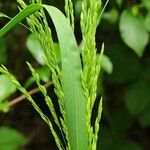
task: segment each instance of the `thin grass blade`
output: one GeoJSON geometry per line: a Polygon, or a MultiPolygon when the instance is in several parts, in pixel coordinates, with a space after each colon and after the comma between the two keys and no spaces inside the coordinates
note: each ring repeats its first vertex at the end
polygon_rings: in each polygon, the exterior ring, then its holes
{"type": "Polygon", "coordinates": [[[19,13],[10,21],[0,30],[0,37],[4,36],[7,32],[13,28],[14,26],[27,17],[31,14],[37,11],[41,8],[42,8],[42,6],[38,4],[32,4],[30,5],[24,9],[19,13]]]}

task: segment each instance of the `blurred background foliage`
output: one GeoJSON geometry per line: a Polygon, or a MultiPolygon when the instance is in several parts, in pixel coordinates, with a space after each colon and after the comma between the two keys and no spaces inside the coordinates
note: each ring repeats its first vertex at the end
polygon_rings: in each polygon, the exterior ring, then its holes
{"type": "MultiPolygon", "coordinates": [[[[102,69],[98,84],[98,97],[103,94],[104,98],[104,104],[103,114],[99,136],[98,147],[97,145],[98,150],[149,150],[150,146],[150,50],[149,34],[150,30],[150,0],[110,0],[99,24],[96,37],[98,53],[101,47],[102,42],[105,42],[105,54],[102,60],[102,69]]],[[[10,108],[8,102],[21,94],[16,89],[16,88],[6,76],[0,74],[0,107],[1,111],[0,116],[0,150],[41,150],[41,147],[43,150],[56,149],[55,144],[48,128],[41,121],[38,116],[29,104],[25,101],[10,108]],[[1,112],[8,112],[6,114],[1,112]]],[[[35,88],[34,81],[26,65],[26,60],[32,63],[39,73],[43,84],[49,81],[51,77],[50,73],[43,61],[42,54],[42,48],[40,44],[34,36],[29,34],[28,30],[19,24],[18,26],[0,40],[0,63],[6,66],[28,90],[35,88]]],[[[6,13],[9,17],[13,17],[18,11],[17,5],[15,0],[0,0],[0,12],[6,13]]],[[[82,46],[81,37],[81,32],[79,26],[80,22],[79,21],[81,9],[81,4],[82,0],[74,0],[75,18],[75,33],[79,46],[82,46]]],[[[45,0],[44,2],[55,6],[64,11],[63,8],[64,3],[63,0],[45,0]]],[[[39,103],[46,113],[48,109],[43,105],[40,93],[34,95],[35,98],[39,103]]],[[[3,18],[3,14],[0,13],[0,27],[3,27],[8,20],[7,18],[3,18]]],[[[55,46],[57,53],[58,59],[60,58],[59,51],[59,46],[56,40],[55,46]]],[[[48,89],[54,100],[56,100],[53,92],[53,86],[48,89]]],[[[52,31],[55,40],[56,38],[55,31],[52,31]]]]}

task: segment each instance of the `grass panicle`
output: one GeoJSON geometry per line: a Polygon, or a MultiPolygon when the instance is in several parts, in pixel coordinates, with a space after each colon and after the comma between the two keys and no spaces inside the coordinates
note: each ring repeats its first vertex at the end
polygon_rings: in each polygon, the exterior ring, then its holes
{"type": "Polygon", "coordinates": [[[68,18],[72,28],[74,31],[74,13],[73,4],[72,0],[65,0],[65,11],[67,18],[68,18]]]}
{"type": "Polygon", "coordinates": [[[97,50],[96,47],[95,37],[97,26],[98,19],[99,15],[99,12],[101,8],[101,0],[93,0],[91,1],[83,0],[82,6],[81,19],[81,27],[83,39],[82,57],[83,59],[83,71],[81,77],[82,75],[82,83],[84,91],[84,94],[86,98],[87,102],[87,108],[86,106],[87,114],[87,122],[89,138],[89,150],[94,149],[96,141],[94,139],[97,139],[95,138],[94,138],[93,127],[91,127],[91,119],[92,111],[96,98],[97,83],[99,75],[100,69],[100,61],[97,62],[96,57],[97,50]]]}
{"type": "MultiPolygon", "coordinates": [[[[64,106],[64,94],[62,89],[60,76],[61,72],[56,56],[53,42],[50,28],[48,26],[47,20],[45,16],[44,11],[42,8],[41,11],[28,17],[27,20],[28,23],[30,27],[31,32],[37,36],[44,50],[45,56],[45,61],[52,73],[52,81],[55,88],[54,90],[58,98],[58,102],[61,114],[62,114],[61,123],[63,123],[62,126],[66,139],[68,140],[68,136],[66,124],[64,106]]],[[[20,5],[23,9],[25,5],[22,5],[23,1],[21,0],[18,1],[20,5]]],[[[30,3],[41,3],[41,1],[33,1],[30,3]]],[[[69,148],[69,145],[68,146],[69,148]]]]}
{"type": "Polygon", "coordinates": [[[44,121],[50,128],[52,135],[54,136],[57,147],[61,150],[63,150],[61,141],[58,136],[53,127],[51,122],[47,116],[46,116],[35,102],[31,96],[29,94],[24,87],[21,86],[21,85],[13,75],[3,66],[1,67],[0,68],[0,72],[7,76],[7,77],[11,79],[11,80],[16,86],[19,91],[30,101],[32,105],[44,121]]]}

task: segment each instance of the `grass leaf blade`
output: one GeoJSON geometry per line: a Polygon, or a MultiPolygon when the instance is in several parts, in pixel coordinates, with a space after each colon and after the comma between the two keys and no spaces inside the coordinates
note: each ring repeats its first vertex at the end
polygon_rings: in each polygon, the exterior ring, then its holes
{"type": "Polygon", "coordinates": [[[4,36],[7,32],[13,28],[14,26],[27,17],[31,14],[37,11],[41,8],[42,8],[42,6],[38,4],[32,4],[30,5],[24,9],[19,13],[10,21],[0,30],[0,37],[4,36]]]}
{"type": "Polygon", "coordinates": [[[71,150],[87,150],[88,148],[88,137],[86,123],[86,104],[83,92],[81,81],[81,77],[80,73],[82,69],[79,51],[73,32],[70,26],[69,22],[65,17],[59,10],[54,7],[46,5],[43,5],[44,7],[48,12],[51,17],[56,29],[57,34],[61,51],[61,55],[62,73],[63,71],[62,80],[62,85],[65,96],[65,111],[68,130],[69,142],[70,142],[71,150]]]}

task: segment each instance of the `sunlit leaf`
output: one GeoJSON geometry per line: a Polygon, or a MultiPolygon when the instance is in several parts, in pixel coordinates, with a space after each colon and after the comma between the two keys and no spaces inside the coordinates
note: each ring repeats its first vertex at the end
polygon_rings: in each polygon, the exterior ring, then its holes
{"type": "Polygon", "coordinates": [[[29,51],[30,51],[33,56],[37,61],[39,64],[44,65],[45,64],[44,60],[43,56],[44,58],[44,52],[42,46],[38,40],[38,39],[35,35],[31,34],[30,34],[27,39],[27,47],[29,51]]]}
{"type": "Polygon", "coordinates": [[[113,65],[110,59],[105,55],[102,56],[102,61],[101,65],[104,70],[109,74],[111,74],[113,70],[113,65]]]}
{"type": "Polygon", "coordinates": [[[133,49],[138,56],[142,56],[143,53],[145,48],[148,43],[149,39],[149,34],[146,29],[144,25],[144,21],[138,16],[134,16],[131,12],[130,10],[124,10],[121,15],[119,29],[120,27],[120,33],[123,40],[126,44],[127,45],[132,49],[133,49]]]}
{"type": "Polygon", "coordinates": [[[2,102],[0,102],[0,113],[1,111],[5,113],[9,111],[9,106],[8,101],[4,102],[6,101],[2,102]]]}
{"type": "MultiPolygon", "coordinates": [[[[50,81],[50,78],[51,74],[49,68],[47,66],[43,66],[37,69],[35,69],[36,71],[39,75],[41,81],[46,82],[50,81]]],[[[25,85],[25,88],[27,88],[35,82],[35,80],[33,76],[32,76],[30,77],[29,77],[25,83],[24,87],[25,85]]]]}
{"type": "Polygon", "coordinates": [[[146,16],[145,19],[145,25],[146,29],[150,32],[150,11],[149,11],[146,16]]]}
{"type": "Polygon", "coordinates": [[[0,102],[1,102],[5,99],[9,97],[10,95],[16,91],[16,87],[10,79],[4,75],[0,75],[0,102]]]}
{"type": "Polygon", "coordinates": [[[143,5],[149,10],[150,10],[150,1],[148,0],[141,0],[143,5]]]}
{"type": "MultiPolygon", "coordinates": [[[[26,44],[28,49],[39,64],[44,65],[45,65],[44,56],[43,58],[44,54],[44,51],[41,44],[36,36],[32,34],[30,34],[27,39],[27,43],[26,44]]],[[[61,57],[60,54],[60,48],[58,43],[54,43],[54,47],[58,61],[60,62],[61,57]]]]}
{"type": "Polygon", "coordinates": [[[102,18],[110,22],[111,23],[116,23],[118,19],[118,18],[119,17],[118,10],[114,8],[113,8],[108,12],[103,13],[102,18]]]}
{"type": "Polygon", "coordinates": [[[1,17],[8,18],[8,16],[1,12],[0,13],[0,19],[1,17]]]}

